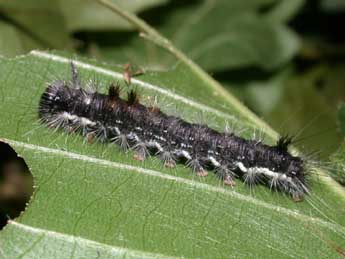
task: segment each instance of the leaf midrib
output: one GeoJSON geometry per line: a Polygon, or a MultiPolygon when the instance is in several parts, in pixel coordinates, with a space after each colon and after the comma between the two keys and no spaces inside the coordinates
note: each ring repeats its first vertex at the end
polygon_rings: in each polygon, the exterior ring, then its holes
{"type": "MultiPolygon", "coordinates": [[[[43,234],[37,239],[39,239],[35,246],[43,237],[47,236],[54,237],[54,239],[61,239],[70,243],[78,242],[78,244],[83,243],[87,246],[92,246],[106,248],[113,251],[120,253],[126,252],[124,253],[134,256],[139,256],[147,258],[176,258],[178,257],[168,256],[157,253],[151,253],[144,251],[131,249],[102,243],[92,240],[84,238],[79,236],[75,236],[68,234],[49,230],[30,226],[10,220],[5,228],[12,227],[29,232],[37,234],[43,234]]],[[[30,251],[26,251],[20,256],[22,257],[30,251]]]]}

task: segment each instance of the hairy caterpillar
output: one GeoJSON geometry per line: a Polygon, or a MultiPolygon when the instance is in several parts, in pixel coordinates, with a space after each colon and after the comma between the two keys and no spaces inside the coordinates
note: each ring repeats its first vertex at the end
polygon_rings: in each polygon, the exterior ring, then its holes
{"type": "Polygon", "coordinates": [[[50,84],[42,95],[39,105],[38,112],[40,120],[52,128],[60,128],[72,132],[77,132],[86,137],[89,142],[95,139],[115,143],[125,150],[130,149],[134,151],[134,159],[143,160],[150,154],[154,154],[161,159],[166,167],[174,167],[177,162],[183,162],[200,176],[207,176],[207,169],[212,169],[226,185],[234,185],[234,177],[240,178],[249,185],[263,183],[273,189],[288,193],[296,201],[301,200],[308,191],[306,184],[304,162],[302,158],[291,155],[288,151],[288,147],[291,142],[290,138],[284,137],[280,138],[275,146],[270,146],[256,140],[247,140],[232,133],[222,133],[210,128],[206,125],[189,123],[178,117],[166,115],[157,107],[147,107],[140,103],[137,93],[132,90],[128,92],[127,100],[120,99],[120,86],[113,84],[109,87],[107,95],[83,88],[79,79],[75,66],[71,62],[72,74],[72,80],[68,82],[62,80],[58,80],[50,84]]]}

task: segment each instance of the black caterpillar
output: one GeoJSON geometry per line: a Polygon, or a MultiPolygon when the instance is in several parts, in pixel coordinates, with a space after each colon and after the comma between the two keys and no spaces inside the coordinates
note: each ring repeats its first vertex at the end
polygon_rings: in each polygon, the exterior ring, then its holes
{"type": "Polygon", "coordinates": [[[287,149],[292,140],[287,137],[280,138],[275,146],[270,146],[255,140],[247,140],[231,133],[222,133],[210,128],[206,125],[189,123],[178,117],[166,115],[157,107],[147,107],[141,104],[135,91],[129,90],[127,100],[120,99],[120,86],[112,84],[108,90],[108,95],[82,88],[75,66],[71,62],[72,72],[72,81],[59,80],[51,83],[41,97],[38,110],[40,120],[52,128],[61,128],[71,132],[77,132],[86,137],[89,142],[95,139],[115,143],[125,150],[134,149],[134,158],[143,161],[147,155],[154,154],[168,167],[174,167],[177,162],[183,162],[200,176],[207,176],[206,169],[213,169],[219,178],[223,180],[226,185],[234,185],[234,177],[242,178],[245,183],[252,185],[259,183],[263,183],[273,189],[288,193],[296,201],[301,200],[308,191],[305,178],[305,164],[302,158],[290,154],[287,149]]]}

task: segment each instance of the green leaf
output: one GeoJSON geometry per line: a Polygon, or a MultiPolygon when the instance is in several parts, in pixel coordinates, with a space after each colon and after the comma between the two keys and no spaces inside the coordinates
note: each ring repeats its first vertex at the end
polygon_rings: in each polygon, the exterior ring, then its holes
{"type": "MultiPolygon", "coordinates": [[[[0,256],[6,258],[67,258],[86,258],[133,257],[160,258],[164,257],[213,258],[229,257],[242,258],[338,258],[342,252],[345,232],[344,223],[344,193],[328,177],[311,175],[311,192],[302,203],[295,203],[283,194],[271,192],[265,186],[257,186],[251,190],[240,181],[234,189],[222,186],[216,178],[211,175],[205,179],[200,179],[192,175],[189,170],[180,165],[174,170],[163,168],[154,157],[142,163],[131,160],[131,153],[125,154],[112,145],[96,143],[89,145],[80,136],[53,131],[38,123],[37,108],[40,97],[47,84],[57,78],[70,79],[69,56],[57,53],[48,53],[35,51],[29,55],[11,59],[1,59],[0,66],[0,138],[11,145],[25,160],[34,176],[35,192],[25,212],[15,221],[11,221],[0,234],[0,256]]],[[[245,112],[226,100],[205,82],[198,78],[186,67],[173,70],[165,72],[147,72],[143,76],[132,79],[132,83],[141,93],[143,102],[149,104],[157,96],[163,111],[172,114],[176,104],[179,115],[190,121],[195,120],[195,115],[201,112],[209,125],[220,130],[228,123],[236,123],[247,130],[240,134],[248,139],[259,126],[253,124],[245,112]]],[[[123,84],[121,67],[112,67],[72,56],[83,80],[96,79],[100,84],[99,91],[104,91],[110,81],[119,81],[123,84]]],[[[273,139],[267,137],[266,142],[273,143],[273,139]]]]}
{"type": "MultiPolygon", "coordinates": [[[[257,114],[265,116],[265,117],[273,111],[280,107],[284,92],[284,87],[287,80],[293,75],[290,67],[276,73],[272,76],[265,80],[261,79],[256,79],[251,78],[250,82],[245,81],[245,83],[231,83],[230,90],[238,88],[243,96],[241,97],[250,109],[257,114]]],[[[248,80],[249,76],[244,73],[244,78],[248,80]]],[[[281,123],[280,119],[276,124],[281,123]]]]}
{"type": "Polygon", "coordinates": [[[0,21],[0,35],[1,33],[0,42],[0,55],[5,56],[13,56],[26,53],[29,49],[35,48],[39,48],[41,46],[40,45],[36,43],[29,37],[22,33],[14,26],[10,24],[0,21]]]}
{"type": "MultiPolygon", "coordinates": [[[[208,71],[218,71],[253,66],[262,68],[266,70],[272,70],[290,61],[299,49],[299,41],[296,35],[284,24],[268,14],[261,14],[260,9],[276,1],[268,0],[242,1],[236,0],[221,0],[219,1],[204,1],[181,4],[176,7],[172,4],[162,11],[160,17],[155,10],[145,16],[146,20],[158,20],[157,29],[170,39],[174,44],[198,64],[208,71]]],[[[162,56],[158,48],[149,47],[141,42],[137,37],[126,37],[123,45],[119,39],[115,48],[101,42],[97,49],[100,58],[107,60],[135,60],[139,63],[156,67],[168,66],[176,62],[169,56],[162,56]]],[[[284,14],[288,17],[293,11],[284,14]]],[[[100,41],[95,40],[95,44],[100,41]]]]}
{"type": "Polygon", "coordinates": [[[342,0],[322,0],[321,3],[321,8],[326,11],[331,12],[339,12],[339,10],[342,10],[342,12],[345,8],[345,2],[342,0]]]}
{"type": "Polygon", "coordinates": [[[8,1],[0,0],[0,7],[2,15],[8,26],[12,26],[12,31],[15,31],[16,37],[14,38],[12,34],[6,31],[7,34],[1,34],[2,38],[8,35],[11,37],[7,39],[0,39],[10,43],[13,41],[14,46],[7,54],[6,50],[1,51],[7,56],[15,51],[15,54],[21,54],[35,48],[47,49],[48,48],[65,49],[63,50],[71,49],[72,45],[72,41],[64,24],[64,19],[60,12],[60,10],[56,0],[49,1],[39,0],[29,0],[25,1],[15,0],[8,1]]]}
{"type": "MultiPolygon", "coordinates": [[[[134,28],[123,20],[115,16],[108,10],[91,0],[70,0],[72,1],[58,0],[47,1],[43,0],[28,0],[24,1],[18,0],[4,1],[6,0],[0,0],[0,7],[1,13],[5,19],[6,23],[1,21],[0,26],[1,37],[0,42],[1,46],[0,53],[6,56],[13,56],[25,53],[33,49],[48,49],[46,48],[69,50],[77,46],[77,42],[73,42],[70,33],[80,30],[108,30],[112,29],[127,30],[134,28]]],[[[160,5],[168,1],[166,0],[147,0],[143,1],[113,1],[118,3],[125,9],[134,12],[139,12],[154,6],[160,5]]]]}
{"type": "Polygon", "coordinates": [[[222,70],[228,68],[232,68],[250,66],[257,66],[267,69],[271,69],[284,63],[292,57],[296,52],[298,48],[298,41],[294,34],[281,24],[265,20],[264,16],[258,14],[258,7],[263,6],[268,1],[252,1],[248,2],[242,1],[218,1],[213,4],[206,3],[196,10],[192,10],[184,28],[176,28],[178,30],[177,40],[175,44],[187,53],[190,57],[207,70],[222,70]]]}
{"type": "Polygon", "coordinates": [[[338,117],[338,121],[340,128],[340,130],[343,136],[345,136],[345,103],[341,103],[339,107],[337,117],[338,117]]]}
{"type": "Polygon", "coordinates": [[[345,186],[345,149],[344,140],[343,142],[339,149],[331,156],[331,160],[334,165],[330,170],[330,173],[333,178],[339,183],[344,186],[345,186]]]}
{"type": "Polygon", "coordinates": [[[306,70],[302,72],[295,69],[291,66],[280,70],[273,74],[264,75],[246,71],[236,71],[228,76],[234,81],[227,81],[228,89],[235,92],[238,97],[252,110],[257,114],[265,119],[269,124],[283,135],[287,134],[295,136],[295,142],[297,146],[302,149],[304,153],[317,153],[318,159],[328,160],[330,154],[334,153],[339,147],[342,142],[343,137],[340,133],[339,128],[336,122],[339,105],[345,97],[343,89],[345,81],[344,70],[344,66],[339,64],[330,66],[323,64],[306,70]]]}
{"type": "Polygon", "coordinates": [[[276,5],[273,9],[269,11],[266,17],[268,19],[272,22],[279,22],[284,23],[282,22],[287,22],[299,11],[301,7],[305,4],[306,0],[280,0],[282,1],[277,1],[276,5]]]}
{"type": "MultiPolygon", "coordinates": [[[[112,29],[123,30],[130,30],[134,27],[128,23],[121,18],[116,16],[109,10],[104,8],[94,1],[92,0],[74,0],[68,1],[62,0],[58,0],[60,4],[61,9],[64,15],[67,25],[70,31],[87,30],[108,30],[112,29]]],[[[149,0],[133,1],[111,0],[125,10],[130,12],[135,13],[142,11],[154,6],[161,5],[167,2],[169,0],[149,0]]]]}
{"type": "Polygon", "coordinates": [[[331,156],[331,160],[334,165],[334,166],[330,171],[332,177],[338,182],[342,185],[345,186],[345,145],[344,141],[345,131],[345,103],[342,102],[339,107],[338,110],[337,116],[339,128],[341,133],[343,137],[343,140],[341,145],[335,153],[331,156]]]}

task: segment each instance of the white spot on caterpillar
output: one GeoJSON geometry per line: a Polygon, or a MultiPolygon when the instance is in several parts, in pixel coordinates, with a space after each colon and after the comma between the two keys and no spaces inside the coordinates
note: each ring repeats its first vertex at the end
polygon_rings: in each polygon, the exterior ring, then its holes
{"type": "Polygon", "coordinates": [[[84,117],[80,117],[79,120],[81,124],[81,125],[86,126],[95,126],[96,124],[96,123],[84,117]]]}
{"type": "Polygon", "coordinates": [[[109,127],[110,129],[115,131],[117,135],[120,135],[121,133],[118,127],[109,127]]]}
{"type": "Polygon", "coordinates": [[[289,177],[285,174],[283,174],[269,170],[270,169],[257,167],[255,169],[259,172],[257,173],[261,173],[269,177],[274,178],[278,178],[279,180],[288,181],[292,181],[291,177],[289,177]]]}
{"type": "Polygon", "coordinates": [[[84,102],[86,105],[90,105],[91,101],[92,100],[88,97],[87,96],[84,100],[84,102]]]}
{"type": "Polygon", "coordinates": [[[279,181],[286,181],[292,183],[293,183],[293,181],[291,177],[289,177],[285,174],[280,173],[272,171],[267,168],[261,167],[257,167],[245,168],[243,164],[240,162],[236,164],[242,172],[246,173],[246,179],[247,182],[253,180],[254,180],[255,176],[259,174],[265,175],[266,176],[272,179],[274,182],[279,181]],[[247,170],[245,171],[241,170],[243,169],[247,170]]]}
{"type": "Polygon", "coordinates": [[[146,143],[148,144],[147,145],[148,147],[157,148],[159,152],[165,151],[164,150],[160,144],[158,142],[154,141],[150,141],[146,143]]]}
{"type": "Polygon", "coordinates": [[[243,172],[247,172],[248,170],[244,165],[242,162],[236,162],[235,165],[243,172]]]}
{"type": "Polygon", "coordinates": [[[220,165],[220,164],[214,157],[210,156],[209,159],[211,162],[215,167],[219,167],[220,165]]]}
{"type": "Polygon", "coordinates": [[[154,135],[154,139],[155,138],[164,142],[166,142],[166,139],[158,135],[154,135]]]}
{"type": "Polygon", "coordinates": [[[75,115],[73,115],[65,111],[66,112],[61,113],[60,115],[63,119],[68,120],[74,120],[79,118],[75,115]]]}
{"type": "Polygon", "coordinates": [[[184,150],[176,150],[175,152],[177,156],[182,157],[180,156],[187,158],[185,159],[191,160],[192,158],[189,153],[190,152],[188,152],[184,150]]]}
{"type": "Polygon", "coordinates": [[[138,135],[132,132],[130,132],[127,136],[128,139],[130,140],[134,140],[138,142],[140,141],[140,138],[137,136],[138,135]]]}

